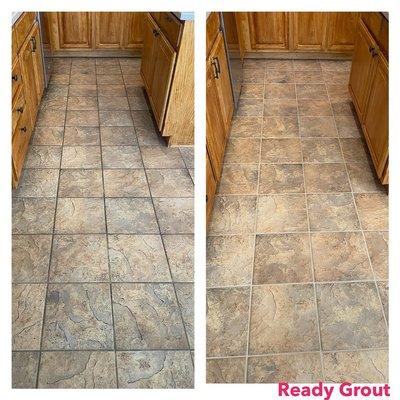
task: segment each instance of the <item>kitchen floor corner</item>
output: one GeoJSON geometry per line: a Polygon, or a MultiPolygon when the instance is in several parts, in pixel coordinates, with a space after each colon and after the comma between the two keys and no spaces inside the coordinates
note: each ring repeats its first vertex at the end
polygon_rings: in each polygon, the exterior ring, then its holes
{"type": "Polygon", "coordinates": [[[246,59],[244,63],[244,84],[225,153],[222,175],[209,228],[207,249],[207,382],[212,383],[272,383],[282,381],[305,383],[319,382],[388,382],[388,195],[377,180],[348,92],[350,61],[309,60],[274,60],[246,59]]]}
{"type": "Polygon", "coordinates": [[[64,388],[193,388],[193,225],[194,168],[192,147],[167,148],[155,128],[145,98],[140,76],[140,58],[56,58],[50,84],[44,97],[19,186],[13,193],[13,234],[12,249],[13,305],[12,309],[13,387],[64,388]]]}

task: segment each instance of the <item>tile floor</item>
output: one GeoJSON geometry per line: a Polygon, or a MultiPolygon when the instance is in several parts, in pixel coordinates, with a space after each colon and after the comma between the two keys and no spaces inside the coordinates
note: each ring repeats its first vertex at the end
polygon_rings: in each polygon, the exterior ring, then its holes
{"type": "Polygon", "coordinates": [[[56,59],[51,83],[44,97],[19,187],[13,194],[13,328],[12,337],[13,359],[13,387],[66,388],[142,388],[193,387],[193,148],[166,148],[155,129],[144,96],[139,72],[140,59],[75,59],[56,59]]]}
{"type": "Polygon", "coordinates": [[[207,382],[227,382],[270,383],[279,381],[306,382],[326,381],[383,382],[388,380],[388,313],[388,196],[377,181],[352,107],[347,88],[350,66],[348,61],[290,60],[246,60],[242,93],[226,150],[222,177],[209,230],[207,249],[207,382]]]}

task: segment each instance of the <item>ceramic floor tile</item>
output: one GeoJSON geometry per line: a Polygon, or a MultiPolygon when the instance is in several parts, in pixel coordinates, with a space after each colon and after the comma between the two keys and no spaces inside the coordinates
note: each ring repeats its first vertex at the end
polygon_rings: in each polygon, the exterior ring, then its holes
{"type": "Polygon", "coordinates": [[[305,138],[301,140],[301,142],[304,162],[343,162],[343,159],[340,146],[338,139],[330,138],[305,138]]]}
{"type": "Polygon", "coordinates": [[[350,180],[352,186],[352,190],[356,193],[378,192],[385,193],[385,188],[380,182],[377,177],[374,169],[371,164],[365,163],[347,163],[347,169],[349,174],[350,180]]]}
{"type": "Polygon", "coordinates": [[[330,101],[332,102],[331,103],[333,114],[336,116],[352,116],[355,114],[355,110],[352,101],[347,99],[346,100],[340,99],[334,99],[330,101]]]}
{"type": "Polygon", "coordinates": [[[231,358],[207,359],[206,383],[245,383],[245,375],[246,361],[245,357],[235,357],[231,358]]]}
{"type": "Polygon", "coordinates": [[[206,271],[207,277],[207,286],[210,287],[243,285],[247,285],[251,283],[253,266],[254,244],[254,239],[252,235],[240,236],[233,236],[209,236],[207,239],[207,267],[206,271]]]}
{"type": "Polygon", "coordinates": [[[66,121],[65,125],[68,126],[98,126],[99,124],[99,120],[98,111],[67,111],[66,121]]]}
{"type": "Polygon", "coordinates": [[[73,127],[66,127],[64,134],[64,145],[76,146],[100,145],[99,128],[97,127],[81,127],[75,126],[73,127]]]}
{"type": "Polygon", "coordinates": [[[58,110],[65,111],[67,107],[67,96],[48,96],[44,95],[41,102],[40,107],[41,110],[58,110]]]}
{"type": "Polygon", "coordinates": [[[140,89],[137,94],[135,92],[135,95],[131,95],[128,91],[129,87],[127,87],[128,97],[128,101],[130,109],[133,110],[142,111],[151,109],[150,108],[148,102],[141,88],[140,89]]]}
{"type": "Polygon", "coordinates": [[[59,194],[58,192],[59,197],[103,197],[102,174],[101,169],[63,169],[60,173],[59,194]]]}
{"type": "Polygon", "coordinates": [[[55,96],[68,96],[69,92],[69,86],[67,85],[56,85],[50,84],[47,88],[46,92],[46,96],[50,96],[48,97],[55,96]]]}
{"type": "Polygon", "coordinates": [[[280,117],[265,117],[262,127],[262,138],[295,138],[299,136],[299,125],[297,116],[282,116],[280,117]]]}
{"type": "Polygon", "coordinates": [[[335,121],[339,137],[344,138],[361,138],[361,129],[355,117],[353,116],[348,116],[344,115],[344,116],[335,115],[335,121]]]}
{"type": "Polygon", "coordinates": [[[236,111],[236,115],[239,116],[253,116],[257,117],[262,116],[263,110],[263,101],[262,99],[244,98],[239,100],[239,103],[236,111]]]}
{"type": "Polygon", "coordinates": [[[74,97],[97,97],[97,85],[89,84],[91,85],[70,85],[69,88],[69,96],[74,97]]]}
{"type": "Polygon", "coordinates": [[[57,169],[26,169],[22,171],[18,188],[13,192],[13,196],[18,197],[56,197],[57,193],[59,170],[57,169]]]}
{"type": "Polygon", "coordinates": [[[388,230],[388,196],[385,194],[372,193],[370,194],[355,194],[354,196],[362,227],[365,230],[370,230],[383,231],[388,230]]]}
{"type": "Polygon", "coordinates": [[[338,135],[335,126],[335,122],[333,117],[329,117],[318,116],[314,117],[310,116],[300,116],[300,135],[303,137],[337,137],[338,135]]]}
{"type": "Polygon", "coordinates": [[[322,100],[311,98],[313,99],[299,99],[298,102],[299,116],[332,116],[332,112],[330,102],[327,100],[322,100]]]}
{"type": "Polygon", "coordinates": [[[348,84],[349,80],[349,71],[337,71],[325,70],[323,71],[324,81],[328,84],[348,84]]]}
{"type": "Polygon", "coordinates": [[[228,140],[227,145],[225,150],[224,161],[226,164],[235,163],[257,163],[259,158],[260,148],[260,140],[251,138],[236,138],[228,140]]]}
{"type": "Polygon", "coordinates": [[[364,232],[366,242],[372,266],[377,279],[388,279],[388,255],[389,237],[388,232],[364,232]]]}
{"type": "Polygon", "coordinates": [[[99,111],[100,125],[103,126],[133,126],[133,123],[131,115],[129,111],[99,111]]]}
{"type": "Polygon", "coordinates": [[[150,197],[150,193],[148,187],[145,173],[143,169],[103,169],[105,196],[108,197],[150,197]]]}
{"type": "Polygon", "coordinates": [[[70,83],[73,84],[96,84],[96,76],[93,72],[93,74],[81,73],[87,71],[78,70],[81,72],[76,72],[74,70],[71,74],[70,79],[70,83]]]}
{"type": "Polygon", "coordinates": [[[140,168],[143,166],[139,148],[138,146],[102,146],[102,152],[103,168],[140,168]]]}
{"type": "Polygon", "coordinates": [[[297,84],[320,84],[324,83],[322,72],[317,70],[312,70],[308,71],[294,71],[294,82],[297,84]]]}
{"type": "Polygon", "coordinates": [[[295,99],[296,97],[295,85],[294,84],[282,83],[268,83],[266,84],[265,85],[265,92],[264,97],[267,98],[278,98],[295,99]]]}
{"type": "Polygon", "coordinates": [[[264,109],[264,116],[297,116],[297,103],[296,99],[280,98],[266,98],[263,103],[264,109]]]}
{"type": "Polygon", "coordinates": [[[317,193],[340,192],[350,192],[351,190],[345,166],[343,163],[337,164],[326,163],[324,164],[304,164],[304,173],[306,189],[307,193],[317,193]]]}
{"type": "Polygon", "coordinates": [[[256,70],[260,70],[264,71],[266,66],[266,60],[260,59],[247,59],[247,57],[244,61],[243,66],[244,69],[249,70],[247,69],[256,70]]]}
{"type": "Polygon", "coordinates": [[[296,139],[263,139],[261,147],[261,162],[266,163],[297,163],[302,161],[301,146],[300,139],[296,139]]]}
{"type": "Polygon", "coordinates": [[[62,156],[61,168],[65,169],[68,168],[82,168],[86,169],[91,168],[101,168],[101,161],[100,146],[64,146],[62,156]]]}
{"type": "Polygon", "coordinates": [[[364,283],[351,283],[317,284],[317,300],[318,304],[322,346],[322,350],[328,351],[335,350],[348,350],[383,347],[387,346],[387,333],[382,309],[375,284],[372,282],[364,283]]]}
{"type": "Polygon", "coordinates": [[[33,134],[32,143],[34,145],[62,145],[64,128],[62,127],[36,127],[33,134]]]}
{"type": "Polygon", "coordinates": [[[137,141],[134,128],[132,127],[100,127],[101,139],[101,143],[103,146],[108,145],[137,145],[137,141]]]}
{"type": "Polygon", "coordinates": [[[339,100],[349,100],[350,96],[347,84],[327,84],[326,86],[329,98],[334,101],[339,100]]]}
{"type": "Polygon", "coordinates": [[[230,138],[241,138],[239,137],[248,138],[259,138],[260,136],[262,121],[262,117],[240,117],[234,116],[232,120],[231,130],[230,134],[230,138]]]}
{"type": "Polygon", "coordinates": [[[261,84],[264,82],[265,72],[264,68],[259,68],[261,69],[243,69],[243,83],[256,83],[261,84]]]}
{"type": "Polygon", "coordinates": [[[296,86],[296,90],[297,98],[300,99],[318,99],[327,100],[328,98],[327,90],[325,84],[297,84],[296,86]]]}
{"type": "Polygon", "coordinates": [[[255,99],[259,98],[262,99],[264,94],[264,86],[263,84],[243,83],[240,95],[240,98],[247,99],[255,99]]]}
{"type": "Polygon", "coordinates": [[[25,164],[25,168],[60,168],[61,150],[61,146],[34,146],[34,145],[29,148],[26,158],[25,164]]]}
{"type": "Polygon", "coordinates": [[[182,157],[186,166],[186,168],[194,168],[194,146],[187,146],[183,147],[180,147],[179,149],[182,157]]]}
{"type": "Polygon", "coordinates": [[[293,67],[295,71],[319,71],[321,70],[321,66],[319,60],[309,60],[303,59],[305,60],[298,59],[300,60],[293,60],[293,67]]]}
{"type": "Polygon", "coordinates": [[[164,145],[162,140],[158,132],[154,119],[149,111],[143,111],[137,110],[132,112],[132,117],[134,124],[138,141],[141,146],[150,146],[152,145],[157,146],[164,145]]]}
{"type": "Polygon", "coordinates": [[[228,164],[223,167],[223,170],[220,183],[218,187],[218,193],[223,194],[235,194],[239,195],[252,194],[257,194],[258,176],[258,164],[234,164],[230,165],[228,164]]]}
{"type": "Polygon", "coordinates": [[[39,361],[39,352],[12,352],[12,389],[32,389],[36,387],[36,382],[37,372],[39,361]]]}
{"type": "Polygon", "coordinates": [[[185,169],[150,169],[146,173],[152,197],[194,197],[194,188],[193,183],[187,170],[185,169]]]}
{"type": "Polygon", "coordinates": [[[340,140],[343,151],[344,160],[347,162],[359,162],[370,163],[370,158],[365,143],[361,138],[344,138],[340,140]]]}
{"type": "Polygon", "coordinates": [[[267,69],[265,76],[265,83],[294,83],[294,75],[293,71],[287,70],[282,70],[278,68],[274,68],[276,69],[267,69]]]}
{"type": "Polygon", "coordinates": [[[67,109],[70,111],[77,111],[75,110],[84,111],[89,111],[98,110],[98,105],[97,98],[95,97],[73,96],[75,97],[71,96],[68,99],[68,104],[67,109]]]}
{"type": "Polygon", "coordinates": [[[212,357],[216,356],[245,355],[247,347],[248,319],[250,296],[250,287],[235,287],[237,288],[215,289],[207,289],[207,356],[212,357]]]}
{"type": "Polygon", "coordinates": [[[115,85],[99,85],[97,86],[98,90],[98,96],[100,97],[105,96],[109,97],[110,96],[122,96],[120,97],[126,96],[126,90],[124,85],[122,84],[117,84],[115,85]]]}
{"type": "Polygon", "coordinates": [[[108,64],[103,65],[99,64],[101,65],[96,65],[96,74],[99,75],[106,75],[110,74],[117,75],[121,75],[122,73],[119,65],[118,64],[112,65],[106,65],[108,64]]]}
{"type": "Polygon", "coordinates": [[[286,70],[290,71],[293,70],[293,60],[287,59],[267,59],[265,60],[266,68],[269,70],[278,69],[282,71],[282,70],[286,70]]]}
{"type": "Polygon", "coordinates": [[[123,80],[121,74],[112,74],[110,71],[108,74],[104,74],[100,75],[97,76],[97,82],[99,85],[102,84],[106,85],[109,84],[123,84],[123,80]]]}
{"type": "Polygon", "coordinates": [[[260,167],[259,194],[297,193],[304,193],[304,185],[303,168],[301,164],[261,164],[260,167]]]}
{"type": "Polygon", "coordinates": [[[129,111],[129,106],[128,101],[126,97],[112,96],[108,97],[106,96],[102,96],[98,98],[99,104],[99,110],[102,111],[129,111]]]}
{"type": "Polygon", "coordinates": [[[323,71],[339,71],[350,72],[351,66],[351,60],[319,60],[321,67],[323,71]]]}
{"type": "Polygon", "coordinates": [[[194,283],[176,283],[175,288],[178,300],[178,303],[180,307],[185,328],[188,338],[189,346],[192,350],[194,347],[194,290],[194,283]]]}
{"type": "Polygon", "coordinates": [[[181,155],[179,149],[175,148],[171,148],[154,146],[141,146],[141,151],[145,168],[185,168],[185,165],[181,155]]]}
{"type": "Polygon", "coordinates": [[[380,281],[382,282],[377,282],[379,294],[380,296],[383,308],[388,325],[389,323],[389,283],[386,281],[380,281]]]}
{"type": "Polygon", "coordinates": [[[48,109],[43,109],[39,111],[36,122],[36,126],[39,127],[63,127],[64,125],[66,112],[65,111],[48,109]]]}
{"type": "Polygon", "coordinates": [[[161,238],[159,235],[109,235],[108,239],[111,281],[116,282],[164,282],[171,281],[167,260],[165,255],[161,238]]]}
{"type": "Polygon", "coordinates": [[[53,72],[51,75],[50,80],[50,84],[57,84],[68,85],[70,82],[70,76],[69,74],[55,73],[53,72]]]}
{"type": "Polygon", "coordinates": [[[116,345],[118,350],[163,349],[187,349],[188,345],[183,326],[178,305],[172,284],[142,284],[127,283],[123,284],[113,284],[112,289],[116,345]]]}

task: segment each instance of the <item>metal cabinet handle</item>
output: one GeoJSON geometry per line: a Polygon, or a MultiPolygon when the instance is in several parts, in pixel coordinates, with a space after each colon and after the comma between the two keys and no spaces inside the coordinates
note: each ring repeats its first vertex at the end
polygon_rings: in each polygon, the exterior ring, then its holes
{"type": "Polygon", "coordinates": [[[371,52],[372,56],[373,57],[374,57],[378,55],[378,52],[375,51],[375,49],[371,52]]]}
{"type": "Polygon", "coordinates": [[[22,114],[24,110],[24,108],[22,107],[20,107],[15,110],[19,112],[22,114]]]}
{"type": "Polygon", "coordinates": [[[218,57],[215,57],[216,62],[217,64],[218,74],[222,73],[221,72],[221,70],[220,63],[218,57]]]}
{"type": "Polygon", "coordinates": [[[25,134],[27,132],[27,128],[25,127],[21,128],[20,127],[20,131],[24,132],[25,134]]]}
{"type": "Polygon", "coordinates": [[[206,193],[206,204],[208,201],[208,195],[206,193]]]}
{"type": "Polygon", "coordinates": [[[214,77],[215,79],[219,79],[220,70],[219,65],[218,59],[217,57],[213,57],[211,63],[214,69],[214,77]]]}
{"type": "Polygon", "coordinates": [[[37,46],[36,38],[34,37],[31,38],[32,48],[32,52],[36,52],[37,46]]]}
{"type": "Polygon", "coordinates": [[[17,82],[19,78],[18,75],[12,75],[12,80],[16,82],[16,80],[17,82]]]}

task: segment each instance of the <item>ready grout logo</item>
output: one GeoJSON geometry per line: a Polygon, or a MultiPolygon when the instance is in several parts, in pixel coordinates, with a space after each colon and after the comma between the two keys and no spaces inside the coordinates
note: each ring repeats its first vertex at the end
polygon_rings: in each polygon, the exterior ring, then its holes
{"type": "Polygon", "coordinates": [[[327,384],[320,382],[317,384],[296,385],[285,382],[279,382],[278,387],[278,393],[279,397],[295,397],[310,398],[324,400],[330,400],[334,394],[334,399],[338,399],[337,395],[340,395],[344,398],[378,398],[382,399],[390,397],[390,386],[387,384],[366,384],[362,385],[358,384],[353,384],[348,382],[344,382],[339,385],[327,384]]]}

